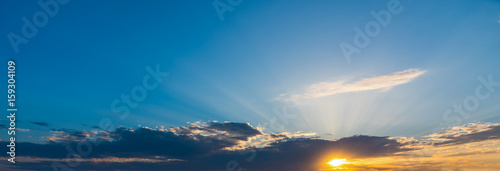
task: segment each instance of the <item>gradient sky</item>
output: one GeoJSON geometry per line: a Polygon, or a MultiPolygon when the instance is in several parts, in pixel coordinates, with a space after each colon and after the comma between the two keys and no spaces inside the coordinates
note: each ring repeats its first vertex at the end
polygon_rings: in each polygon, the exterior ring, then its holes
{"type": "MultiPolygon", "coordinates": [[[[352,45],[355,34],[354,27],[364,28],[368,22],[375,20],[369,11],[387,10],[387,1],[333,1],[329,0],[299,1],[278,0],[274,1],[255,1],[245,0],[232,11],[224,12],[224,21],[220,20],[211,1],[109,1],[72,1],[59,7],[59,11],[28,43],[19,45],[19,53],[15,52],[6,35],[0,41],[3,63],[12,58],[17,62],[18,116],[18,127],[31,130],[18,136],[18,142],[44,142],[40,137],[52,135],[51,129],[91,130],[104,118],[108,118],[116,125],[130,128],[147,127],[178,127],[197,122],[222,121],[240,122],[262,127],[266,133],[279,132],[268,127],[276,117],[274,110],[282,111],[284,108],[295,116],[279,131],[311,133],[329,140],[355,135],[403,137],[417,137],[436,133],[435,129],[472,123],[500,123],[500,90],[492,92],[489,98],[480,101],[478,108],[459,123],[449,122],[443,118],[444,112],[473,94],[480,83],[478,76],[500,81],[500,2],[492,0],[472,1],[413,1],[401,0],[402,12],[393,14],[389,23],[359,54],[353,54],[349,64],[338,47],[342,41],[352,45]],[[170,73],[159,87],[147,92],[147,97],[124,119],[120,119],[121,113],[111,111],[111,104],[123,94],[129,94],[134,87],[142,84],[148,66],[154,69],[158,64],[162,72],[170,73]]],[[[42,10],[35,2],[4,1],[0,6],[0,33],[5,35],[11,32],[21,35],[22,17],[31,18],[35,12],[42,10]]],[[[1,134],[0,139],[7,139],[7,134],[1,134]]]]}

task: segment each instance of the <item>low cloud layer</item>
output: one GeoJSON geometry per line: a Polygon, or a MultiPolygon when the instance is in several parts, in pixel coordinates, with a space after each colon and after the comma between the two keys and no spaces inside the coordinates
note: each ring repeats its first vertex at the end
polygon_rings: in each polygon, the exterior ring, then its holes
{"type": "MultiPolygon", "coordinates": [[[[58,168],[68,167],[72,164],[78,163],[78,167],[69,167],[75,170],[156,170],[192,171],[217,170],[235,170],[240,167],[249,170],[269,171],[274,170],[318,170],[326,166],[320,165],[334,157],[341,158],[346,158],[353,162],[346,166],[360,170],[377,169],[392,169],[403,166],[408,166],[401,157],[418,158],[419,163],[411,163],[413,168],[427,169],[437,167],[444,167],[446,163],[435,156],[460,157],[482,154],[482,155],[499,155],[498,146],[500,124],[485,124],[475,123],[449,129],[442,132],[425,136],[420,140],[414,138],[359,135],[333,140],[328,140],[317,137],[300,136],[314,134],[286,133],[274,134],[266,133],[258,127],[254,127],[247,123],[225,122],[207,122],[172,128],[158,128],[154,129],[145,127],[136,129],[120,128],[109,131],[80,131],[65,129],[52,130],[54,136],[46,137],[47,144],[40,144],[25,142],[17,144],[18,163],[14,165],[0,165],[1,170],[53,170],[54,162],[58,168]],[[468,149],[456,150],[464,145],[478,147],[468,149]],[[389,162],[384,165],[374,164],[369,162],[389,162]],[[432,153],[428,150],[436,149],[432,153]]],[[[8,142],[2,141],[0,144],[5,146],[8,142]]]]}
{"type": "Polygon", "coordinates": [[[472,123],[462,126],[458,126],[451,129],[443,132],[437,133],[427,136],[432,140],[439,141],[433,144],[437,146],[450,145],[458,145],[470,143],[483,141],[490,140],[496,140],[500,139],[500,124],[486,124],[472,123]]]}

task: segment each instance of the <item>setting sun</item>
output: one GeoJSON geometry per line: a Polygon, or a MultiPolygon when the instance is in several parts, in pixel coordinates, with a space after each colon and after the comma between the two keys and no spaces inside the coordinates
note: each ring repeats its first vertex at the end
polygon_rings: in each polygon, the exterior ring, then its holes
{"type": "Polygon", "coordinates": [[[329,162],[327,163],[335,167],[339,166],[343,164],[347,164],[347,163],[346,159],[334,159],[329,162]]]}

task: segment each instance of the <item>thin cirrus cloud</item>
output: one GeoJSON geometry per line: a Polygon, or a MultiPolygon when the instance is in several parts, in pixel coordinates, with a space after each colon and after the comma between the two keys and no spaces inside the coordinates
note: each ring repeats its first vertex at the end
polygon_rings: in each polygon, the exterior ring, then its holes
{"type": "Polygon", "coordinates": [[[290,101],[295,101],[305,99],[316,98],[328,96],[341,93],[360,92],[365,91],[376,90],[387,91],[396,86],[407,83],[420,76],[426,73],[426,70],[415,69],[411,68],[406,70],[394,72],[389,74],[377,76],[366,78],[361,79],[357,81],[351,82],[347,79],[337,81],[329,82],[323,82],[317,83],[310,85],[306,88],[305,92],[300,94],[287,95],[285,94],[278,97],[277,100],[290,101]]]}

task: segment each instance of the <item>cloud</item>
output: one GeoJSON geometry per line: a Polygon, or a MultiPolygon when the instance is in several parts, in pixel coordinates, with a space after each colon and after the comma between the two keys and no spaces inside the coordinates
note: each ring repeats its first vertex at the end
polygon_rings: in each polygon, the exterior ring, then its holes
{"type": "Polygon", "coordinates": [[[142,156],[149,156],[153,155],[158,156],[184,158],[189,158],[200,155],[206,155],[221,151],[226,148],[235,146],[244,141],[263,133],[247,123],[223,122],[210,122],[199,125],[187,126],[168,129],[153,129],[145,127],[136,129],[120,128],[110,131],[80,131],[69,129],[52,129],[53,136],[41,137],[46,140],[48,144],[39,144],[24,142],[18,143],[19,148],[18,152],[19,156],[37,157],[46,158],[64,158],[67,154],[66,145],[75,146],[80,142],[89,141],[97,144],[92,153],[87,157],[99,158],[105,156],[119,157],[142,156]]]}
{"type": "MultiPolygon", "coordinates": [[[[349,155],[353,157],[368,157],[389,155],[398,152],[405,151],[400,143],[387,137],[357,136],[345,138],[334,141],[308,137],[316,134],[299,132],[293,133],[264,133],[258,128],[254,128],[249,123],[226,122],[210,122],[206,123],[196,123],[192,125],[167,129],[162,128],[154,129],[145,127],[136,129],[120,128],[110,131],[78,131],[70,129],[52,129],[53,135],[45,138],[48,144],[40,144],[25,142],[16,143],[16,155],[20,157],[23,162],[19,167],[30,170],[50,170],[50,163],[55,161],[76,162],[82,162],[78,169],[87,170],[106,170],[110,168],[122,170],[152,170],[215,170],[226,167],[227,162],[237,159],[247,160],[251,153],[258,153],[254,163],[262,163],[258,165],[247,165],[250,170],[273,170],[276,162],[291,162],[289,170],[295,167],[307,168],[301,156],[318,157],[327,153],[349,151],[349,155]],[[71,155],[69,149],[77,149],[84,142],[91,142],[93,151],[87,155],[71,155]],[[110,167],[104,167],[96,166],[97,162],[110,167]],[[297,156],[290,158],[282,158],[283,155],[297,156]],[[120,163],[114,161],[119,160],[124,161],[120,163]],[[141,169],[136,168],[141,165],[141,169]]],[[[7,145],[7,141],[1,141],[0,145],[7,145]]]]}
{"type": "MultiPolygon", "coordinates": [[[[475,155],[499,155],[498,139],[492,137],[498,134],[498,128],[500,124],[477,123],[451,128],[442,132],[425,136],[421,139],[410,137],[397,137],[357,135],[334,140],[330,140],[313,137],[314,133],[265,133],[259,128],[246,123],[213,121],[204,123],[197,122],[190,125],[166,129],[162,127],[154,129],[145,127],[135,129],[125,128],[119,128],[107,131],[78,131],[70,129],[61,129],[53,130],[54,135],[44,144],[24,142],[16,143],[16,157],[21,164],[9,166],[9,169],[26,170],[54,170],[50,165],[54,162],[64,163],[71,162],[79,162],[77,170],[158,170],[191,171],[227,170],[228,163],[233,161],[246,170],[272,171],[277,170],[319,170],[324,166],[320,163],[326,163],[334,157],[345,158],[352,162],[349,167],[361,170],[382,169],[393,170],[401,166],[408,168],[427,170],[431,168],[446,168],[453,167],[454,158],[475,155]],[[87,155],[74,155],[69,151],[81,150],[77,148],[86,143],[91,145],[91,152],[87,155]]],[[[460,162],[472,166],[479,167],[473,160],[460,162]]],[[[0,140],[0,146],[5,146],[8,142],[0,140]]],[[[490,165],[490,169],[496,166],[490,165]]]]}
{"type": "MultiPolygon", "coordinates": [[[[10,127],[10,125],[4,124],[0,124],[0,129],[9,129],[10,127]]],[[[27,132],[31,130],[29,129],[28,129],[16,128],[15,130],[22,132],[27,132]]]]}
{"type": "Polygon", "coordinates": [[[27,132],[31,130],[29,129],[28,129],[16,128],[16,130],[22,132],[27,132]]]}
{"type": "MultiPolygon", "coordinates": [[[[136,158],[132,157],[126,158],[111,157],[97,158],[69,158],[65,159],[53,158],[44,158],[22,157],[22,156],[18,158],[16,162],[26,163],[33,162],[43,162],[47,161],[52,162],[83,162],[104,163],[130,163],[135,162],[150,163],[171,162],[182,162],[185,160],[175,159],[171,159],[163,157],[157,156],[156,156],[149,158],[136,158]]],[[[4,159],[7,160],[7,158],[0,158],[0,159],[4,159]]]]}
{"type": "Polygon", "coordinates": [[[99,136],[97,131],[79,131],[71,129],[51,129],[50,132],[54,134],[50,136],[46,136],[40,137],[43,139],[49,142],[54,143],[61,142],[80,141],[87,139],[94,136],[102,138],[104,136],[101,134],[105,134],[108,133],[103,131],[99,136]]]}
{"type": "MultiPolygon", "coordinates": [[[[250,150],[236,151],[227,151],[223,150],[217,151],[203,150],[204,154],[189,152],[194,148],[206,148],[203,144],[208,142],[204,141],[198,142],[196,146],[192,146],[185,148],[179,143],[192,143],[180,141],[178,144],[148,141],[150,139],[143,139],[142,144],[129,144],[118,141],[111,144],[103,144],[102,149],[106,149],[106,152],[97,150],[92,153],[101,154],[98,156],[77,158],[53,157],[40,153],[60,152],[64,151],[65,146],[61,143],[58,151],[52,147],[56,144],[38,145],[31,148],[25,144],[20,144],[17,148],[27,150],[36,150],[42,157],[30,155],[31,160],[25,159],[18,159],[25,162],[17,166],[23,169],[32,170],[49,170],[53,168],[49,167],[53,161],[63,162],[80,162],[78,170],[117,170],[181,170],[185,171],[216,170],[226,170],[227,163],[234,160],[245,161],[252,157],[251,164],[244,164],[245,169],[266,171],[277,170],[309,170],[317,166],[308,165],[316,160],[322,160],[321,156],[331,153],[343,153],[350,150],[349,157],[372,157],[390,155],[395,152],[404,151],[404,149],[399,149],[402,145],[393,140],[390,140],[385,137],[359,136],[353,136],[336,141],[306,138],[298,139],[290,139],[286,141],[279,141],[275,142],[269,147],[250,150]],[[154,160],[150,159],[150,156],[160,156],[168,161],[154,160]],[[189,155],[174,152],[177,149],[189,155]],[[114,162],[118,159],[127,159],[120,162],[114,162]],[[140,150],[132,145],[141,146],[140,150]],[[167,156],[178,156],[176,157],[165,157],[167,156]],[[43,152],[40,148],[46,149],[43,152]]],[[[157,137],[160,131],[149,130],[157,133],[149,132],[150,137],[157,137]]],[[[26,153],[18,152],[21,158],[26,157],[26,153]]],[[[142,136],[136,136],[136,138],[145,138],[142,136]]],[[[72,147],[77,145],[68,145],[72,147]]],[[[97,147],[101,149],[101,145],[97,147]]],[[[139,131],[148,130],[143,129],[139,131]]]]}
{"type": "Polygon", "coordinates": [[[250,124],[246,124],[230,122],[219,123],[215,122],[217,123],[213,123],[208,126],[207,129],[211,129],[219,131],[224,131],[230,134],[235,135],[240,135],[246,137],[250,137],[261,134],[261,132],[251,127],[250,124]]]}
{"type": "Polygon", "coordinates": [[[457,126],[443,132],[433,134],[426,136],[429,140],[438,141],[433,144],[437,146],[450,145],[458,145],[476,142],[490,140],[495,140],[500,139],[500,123],[487,123],[483,124],[477,123],[471,123],[463,126],[457,126]]]}
{"type": "Polygon", "coordinates": [[[6,124],[0,124],[0,129],[8,129],[10,126],[6,124]]]}
{"type": "Polygon", "coordinates": [[[486,150],[488,151],[483,151],[467,152],[463,152],[447,155],[449,157],[456,157],[465,156],[476,155],[480,154],[482,155],[487,154],[491,154],[498,153],[498,150],[486,150]]]}
{"type": "Polygon", "coordinates": [[[30,123],[41,126],[48,127],[49,127],[49,123],[45,122],[36,122],[30,121],[30,123]]]}
{"type": "Polygon", "coordinates": [[[300,94],[294,94],[289,96],[282,94],[275,99],[287,101],[294,101],[303,99],[316,98],[342,93],[357,92],[375,90],[387,91],[396,86],[407,83],[420,76],[427,72],[426,70],[414,69],[408,69],[401,71],[395,72],[385,75],[378,76],[366,78],[357,81],[351,82],[347,82],[350,80],[342,80],[331,82],[323,82],[317,83],[310,85],[306,88],[305,92],[300,94]]]}

